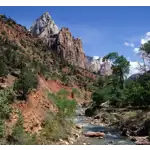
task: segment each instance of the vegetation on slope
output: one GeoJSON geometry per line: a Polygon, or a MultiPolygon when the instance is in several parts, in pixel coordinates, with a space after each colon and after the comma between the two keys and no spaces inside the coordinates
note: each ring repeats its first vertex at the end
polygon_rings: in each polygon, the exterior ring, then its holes
{"type": "MultiPolygon", "coordinates": [[[[53,79],[60,80],[67,86],[77,85],[78,87],[86,89],[86,86],[94,80],[92,77],[84,77],[87,73],[87,71],[73,66],[64,61],[61,61],[59,56],[51,49],[44,44],[40,39],[33,37],[29,31],[25,27],[18,25],[15,21],[10,18],[8,18],[4,15],[0,15],[0,26],[1,24],[0,33],[0,110],[1,108],[0,117],[0,140],[1,144],[47,144],[55,142],[62,138],[62,139],[67,138],[70,134],[70,130],[72,126],[72,123],[69,118],[73,116],[75,111],[76,105],[75,100],[68,100],[67,95],[68,95],[67,91],[63,90],[59,91],[57,95],[51,94],[54,103],[58,109],[57,113],[52,112],[47,114],[45,121],[43,121],[42,131],[40,132],[40,136],[31,134],[26,132],[23,125],[24,121],[21,112],[18,113],[18,120],[13,126],[11,131],[9,131],[5,123],[10,120],[10,116],[15,110],[10,106],[17,101],[28,101],[28,96],[32,91],[38,87],[38,81],[37,76],[44,76],[46,80],[53,79]],[[15,77],[15,82],[11,86],[7,85],[5,81],[8,75],[15,77]],[[69,71],[62,71],[64,67],[69,71]],[[4,85],[6,84],[6,88],[4,85]]],[[[76,89],[72,89],[72,98],[79,97],[80,93],[76,89]]]]}

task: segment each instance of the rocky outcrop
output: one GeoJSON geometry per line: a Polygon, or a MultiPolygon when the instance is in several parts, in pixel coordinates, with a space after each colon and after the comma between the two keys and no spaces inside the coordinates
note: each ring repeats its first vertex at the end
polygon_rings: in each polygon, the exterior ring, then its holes
{"type": "Polygon", "coordinates": [[[109,61],[108,61],[103,62],[102,59],[104,58],[100,57],[98,58],[86,56],[86,65],[87,69],[91,71],[92,72],[99,73],[101,75],[111,75],[112,74],[111,65],[109,61]]]}
{"type": "Polygon", "coordinates": [[[62,28],[58,34],[58,36],[57,36],[55,46],[58,53],[60,54],[61,58],[66,60],[73,65],[80,66],[78,67],[85,68],[85,56],[82,46],[82,41],[78,38],[74,38],[71,34],[71,33],[68,28],[62,28]]]}
{"type": "Polygon", "coordinates": [[[30,29],[30,30],[34,36],[45,37],[46,37],[53,34],[58,34],[59,30],[56,24],[55,23],[52,19],[48,12],[44,13],[40,18],[38,18],[34,24],[30,29]]]}
{"type": "Polygon", "coordinates": [[[87,69],[92,72],[98,73],[101,75],[109,75],[112,73],[110,64],[108,61],[102,62],[102,58],[98,58],[85,56],[82,45],[82,41],[78,38],[74,38],[68,28],[62,28],[60,31],[50,15],[46,11],[41,17],[37,19],[35,23],[30,29],[31,33],[35,36],[43,39],[43,40],[49,47],[51,49],[58,53],[62,59],[68,62],[73,65],[77,66],[84,69],[87,69]]]}
{"type": "Polygon", "coordinates": [[[100,75],[111,75],[112,74],[111,63],[110,62],[106,60],[106,61],[101,64],[100,67],[100,72],[99,70],[100,75]]]}
{"type": "Polygon", "coordinates": [[[59,31],[57,26],[54,22],[51,17],[48,13],[44,13],[40,18],[36,20],[36,22],[30,29],[30,30],[34,36],[42,38],[44,42],[48,44],[49,47],[55,51],[60,55],[62,59],[66,60],[68,62],[73,65],[78,66],[85,69],[85,55],[82,46],[82,42],[80,39],[72,37],[71,33],[68,28],[63,28],[59,31]]]}

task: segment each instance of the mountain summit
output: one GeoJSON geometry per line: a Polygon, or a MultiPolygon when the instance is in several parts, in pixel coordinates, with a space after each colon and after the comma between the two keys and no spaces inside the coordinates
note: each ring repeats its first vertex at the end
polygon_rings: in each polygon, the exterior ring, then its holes
{"type": "Polygon", "coordinates": [[[104,74],[111,74],[106,71],[107,70],[111,70],[110,67],[111,68],[110,64],[106,64],[106,63],[102,65],[102,58],[98,57],[99,56],[91,57],[86,57],[84,52],[81,39],[77,38],[74,37],[71,33],[69,29],[64,27],[59,30],[57,26],[52,18],[48,12],[45,12],[42,16],[37,19],[34,24],[30,29],[32,35],[40,38],[48,45],[49,49],[51,49],[57,53],[58,53],[62,60],[64,60],[73,65],[81,68],[88,69],[89,71],[97,73],[100,72],[101,75],[101,68],[107,68],[109,69],[103,69],[104,74]]]}
{"type": "Polygon", "coordinates": [[[76,38],[74,38],[68,28],[64,28],[64,27],[59,30],[57,26],[48,12],[47,12],[37,19],[35,23],[30,29],[32,35],[40,38],[48,45],[49,49],[51,49],[60,55],[61,59],[66,61],[73,65],[77,66],[81,68],[85,68],[85,55],[82,46],[82,42],[80,39],[76,38]]]}
{"type": "Polygon", "coordinates": [[[38,18],[34,24],[30,29],[30,30],[34,36],[38,36],[42,37],[47,36],[50,34],[58,34],[59,30],[57,26],[52,18],[48,12],[45,12],[42,16],[38,18]]]}

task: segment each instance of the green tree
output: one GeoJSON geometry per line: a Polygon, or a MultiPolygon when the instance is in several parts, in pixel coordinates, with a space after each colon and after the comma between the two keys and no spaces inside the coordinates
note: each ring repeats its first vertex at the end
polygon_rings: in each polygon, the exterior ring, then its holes
{"type": "Polygon", "coordinates": [[[18,93],[20,97],[21,95],[21,98],[26,99],[28,94],[29,94],[30,90],[37,87],[38,82],[36,74],[34,72],[33,73],[31,69],[26,68],[22,70],[18,80],[17,79],[14,85],[14,89],[17,93],[17,95],[18,93]]]}
{"type": "Polygon", "coordinates": [[[107,90],[105,89],[100,89],[96,90],[96,91],[92,93],[92,99],[97,105],[101,105],[100,104],[105,102],[109,100],[109,95],[107,90]]]}
{"type": "Polygon", "coordinates": [[[129,70],[130,62],[128,61],[127,60],[124,56],[120,55],[122,56],[117,55],[119,54],[115,52],[111,53],[110,53],[103,58],[103,62],[105,60],[110,60],[112,63],[112,67],[113,73],[114,75],[119,77],[120,87],[122,90],[124,86],[124,80],[125,76],[129,73],[129,70]]]}
{"type": "Polygon", "coordinates": [[[3,82],[3,78],[7,76],[8,72],[8,69],[6,64],[3,59],[0,58],[0,76],[2,79],[3,82]]]}

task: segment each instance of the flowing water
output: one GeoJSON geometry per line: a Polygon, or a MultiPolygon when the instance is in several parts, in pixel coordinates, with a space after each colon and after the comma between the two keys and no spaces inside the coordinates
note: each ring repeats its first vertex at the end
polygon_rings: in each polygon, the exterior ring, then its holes
{"type": "Polygon", "coordinates": [[[114,130],[116,129],[108,128],[103,126],[99,126],[88,123],[88,121],[87,121],[85,116],[83,115],[82,115],[84,110],[83,109],[79,107],[76,112],[77,116],[74,121],[75,121],[76,124],[84,126],[83,127],[82,129],[83,133],[84,133],[88,131],[97,132],[103,132],[105,133],[105,137],[102,139],[98,138],[94,138],[86,137],[82,136],[75,144],[78,144],[79,145],[84,143],[81,141],[85,141],[84,142],[89,144],[90,145],[134,145],[134,143],[129,139],[120,135],[119,131],[114,130]]]}

